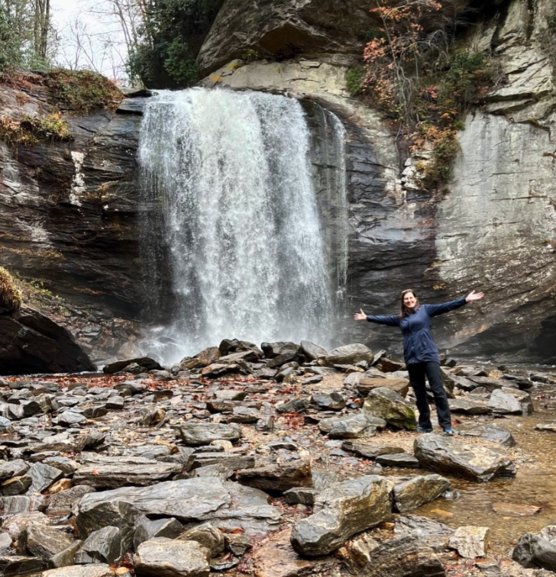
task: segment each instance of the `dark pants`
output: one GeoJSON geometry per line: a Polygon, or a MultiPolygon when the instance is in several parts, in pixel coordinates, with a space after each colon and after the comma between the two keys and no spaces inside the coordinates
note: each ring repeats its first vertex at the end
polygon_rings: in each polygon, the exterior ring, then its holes
{"type": "Polygon", "coordinates": [[[418,422],[420,427],[424,429],[432,429],[432,424],[430,418],[430,411],[427,396],[425,377],[427,378],[434,397],[439,424],[444,430],[451,427],[451,417],[446,393],[442,382],[439,364],[435,362],[421,362],[423,363],[410,364],[407,366],[410,382],[416,397],[416,402],[419,413],[419,417],[418,422]]]}

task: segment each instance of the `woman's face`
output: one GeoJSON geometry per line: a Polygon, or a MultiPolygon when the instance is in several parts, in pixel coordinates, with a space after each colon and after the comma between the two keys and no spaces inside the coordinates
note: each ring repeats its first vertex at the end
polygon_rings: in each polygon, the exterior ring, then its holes
{"type": "Polygon", "coordinates": [[[404,306],[408,309],[414,309],[417,303],[417,300],[415,296],[412,292],[407,292],[409,293],[404,294],[403,301],[404,306]]]}

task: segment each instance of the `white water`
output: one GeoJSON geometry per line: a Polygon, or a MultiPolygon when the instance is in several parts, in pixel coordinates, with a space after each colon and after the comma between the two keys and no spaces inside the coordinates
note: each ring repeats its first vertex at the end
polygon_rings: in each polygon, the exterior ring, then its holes
{"type": "Polygon", "coordinates": [[[334,290],[326,264],[326,255],[309,160],[309,133],[302,108],[295,99],[261,93],[218,90],[191,89],[186,91],[159,93],[147,106],[142,126],[139,157],[146,215],[144,226],[143,261],[147,267],[147,291],[152,309],[161,313],[168,308],[168,302],[162,302],[171,282],[171,320],[150,330],[145,351],[171,364],[208,346],[217,345],[224,338],[237,338],[259,344],[264,341],[305,339],[328,346],[333,338],[334,290]],[[162,270],[161,259],[169,259],[170,279],[162,270]],[[162,221],[151,216],[162,206],[162,221]]]}

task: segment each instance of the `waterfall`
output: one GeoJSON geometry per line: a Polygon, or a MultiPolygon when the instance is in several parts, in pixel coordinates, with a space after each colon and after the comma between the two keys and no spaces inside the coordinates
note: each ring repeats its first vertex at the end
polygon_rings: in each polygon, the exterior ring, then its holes
{"type": "Polygon", "coordinates": [[[147,105],[142,125],[139,152],[140,178],[143,198],[142,255],[147,300],[146,308],[157,325],[152,327],[145,352],[172,363],[207,346],[216,345],[224,338],[237,338],[259,344],[264,341],[307,339],[327,347],[333,341],[335,322],[334,274],[327,269],[327,249],[313,182],[313,168],[309,159],[309,131],[302,107],[296,99],[255,92],[237,92],[196,88],[178,92],[159,92],[147,105]]]}

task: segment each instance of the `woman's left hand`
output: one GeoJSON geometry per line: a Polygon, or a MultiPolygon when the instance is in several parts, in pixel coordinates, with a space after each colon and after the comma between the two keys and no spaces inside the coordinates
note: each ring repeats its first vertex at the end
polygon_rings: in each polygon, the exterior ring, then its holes
{"type": "Polygon", "coordinates": [[[362,320],[366,320],[367,318],[366,312],[365,314],[362,308],[360,311],[355,313],[354,316],[354,320],[358,320],[356,321],[362,320]]]}
{"type": "Polygon", "coordinates": [[[484,297],[484,293],[482,292],[477,292],[473,290],[465,297],[466,302],[470,302],[480,300],[484,297]]]}

